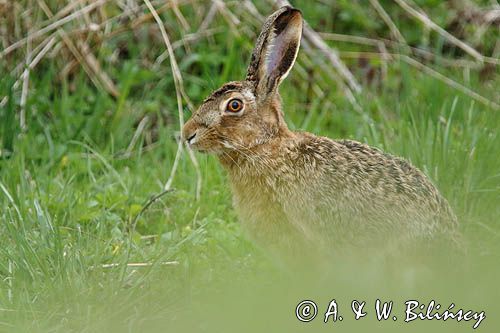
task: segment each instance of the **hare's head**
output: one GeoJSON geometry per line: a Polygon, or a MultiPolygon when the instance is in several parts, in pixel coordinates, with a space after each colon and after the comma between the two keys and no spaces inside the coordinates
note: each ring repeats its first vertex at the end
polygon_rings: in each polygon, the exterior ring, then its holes
{"type": "Polygon", "coordinates": [[[286,128],[281,111],[280,97],[278,91],[278,86],[288,74],[294,64],[299,48],[302,31],[302,17],[300,11],[289,7],[282,7],[274,13],[266,20],[253,52],[245,80],[227,83],[215,91],[208,97],[185,125],[183,129],[183,137],[191,147],[198,150],[218,153],[229,150],[238,150],[251,148],[266,143],[286,128]]]}

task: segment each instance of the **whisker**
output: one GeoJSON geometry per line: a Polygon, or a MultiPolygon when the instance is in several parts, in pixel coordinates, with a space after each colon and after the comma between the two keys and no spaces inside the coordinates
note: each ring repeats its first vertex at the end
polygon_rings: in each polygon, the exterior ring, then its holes
{"type": "MultiPolygon", "coordinates": [[[[261,172],[269,171],[271,168],[271,164],[272,160],[266,155],[256,153],[253,147],[247,147],[245,146],[234,138],[230,138],[222,134],[217,132],[215,128],[211,127],[207,127],[200,135],[200,140],[213,139],[220,141],[223,145],[228,146],[237,153],[241,155],[244,159],[248,161],[256,171],[261,172]]],[[[223,156],[228,157],[232,162],[238,166],[240,173],[244,171],[240,163],[238,163],[232,155],[225,151],[222,151],[223,156]]]]}

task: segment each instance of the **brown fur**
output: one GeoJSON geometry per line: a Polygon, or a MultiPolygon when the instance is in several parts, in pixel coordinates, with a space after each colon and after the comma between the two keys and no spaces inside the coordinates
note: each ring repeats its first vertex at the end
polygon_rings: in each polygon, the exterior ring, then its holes
{"type": "Polygon", "coordinates": [[[208,97],[184,127],[183,134],[194,149],[216,153],[223,166],[228,172],[234,197],[234,205],[244,226],[256,240],[267,246],[290,250],[301,248],[300,244],[308,247],[322,249],[341,248],[345,245],[368,248],[383,242],[397,247],[418,240],[431,240],[443,235],[453,240],[457,234],[457,220],[447,202],[423,173],[406,161],[361,143],[347,140],[336,141],[308,133],[290,131],[284,120],[277,88],[292,66],[300,43],[302,19],[298,10],[284,7],[268,17],[253,53],[246,80],[227,83],[208,97]],[[225,103],[233,98],[239,98],[246,105],[241,115],[228,114],[225,110],[225,103]]]}

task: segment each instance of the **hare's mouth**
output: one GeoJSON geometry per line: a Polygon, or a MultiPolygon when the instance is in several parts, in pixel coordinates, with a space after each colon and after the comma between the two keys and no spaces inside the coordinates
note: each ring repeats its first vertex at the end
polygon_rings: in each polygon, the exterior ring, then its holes
{"type": "Polygon", "coordinates": [[[196,131],[185,139],[187,145],[191,150],[202,153],[217,154],[221,153],[221,150],[229,148],[224,143],[224,141],[222,141],[217,138],[211,138],[210,135],[206,136],[206,131],[196,131]]]}
{"type": "Polygon", "coordinates": [[[206,147],[204,146],[202,141],[201,140],[193,143],[189,143],[188,145],[190,149],[199,153],[207,154],[210,153],[217,153],[217,151],[210,147],[206,147]]]}
{"type": "Polygon", "coordinates": [[[191,149],[199,153],[208,153],[211,152],[207,149],[202,147],[199,147],[195,145],[189,147],[191,148],[191,149]]]}
{"type": "Polygon", "coordinates": [[[189,143],[188,145],[191,150],[198,152],[207,152],[207,149],[198,145],[197,143],[189,143]]]}

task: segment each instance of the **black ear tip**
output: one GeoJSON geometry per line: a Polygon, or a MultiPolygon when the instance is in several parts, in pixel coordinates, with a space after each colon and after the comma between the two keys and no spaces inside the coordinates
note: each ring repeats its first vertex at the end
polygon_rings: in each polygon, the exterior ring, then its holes
{"type": "Polygon", "coordinates": [[[301,10],[293,8],[291,12],[291,15],[302,18],[302,14],[301,10]]]}
{"type": "Polygon", "coordinates": [[[281,13],[287,15],[302,15],[302,13],[300,10],[287,5],[280,8],[280,11],[284,11],[281,13]]]}
{"type": "Polygon", "coordinates": [[[295,24],[298,20],[302,21],[302,16],[301,11],[292,7],[288,6],[283,6],[285,7],[281,7],[278,11],[279,12],[278,16],[275,20],[274,22],[275,28],[275,33],[279,33],[285,29],[290,23],[295,22],[292,24],[295,24]]]}

